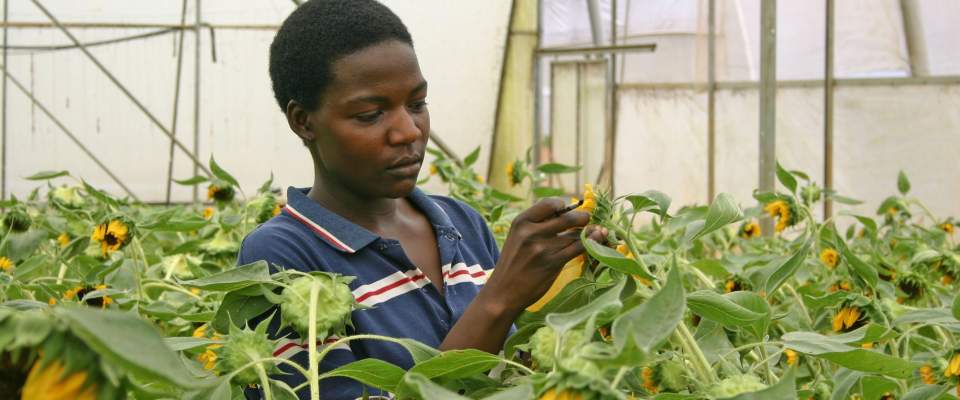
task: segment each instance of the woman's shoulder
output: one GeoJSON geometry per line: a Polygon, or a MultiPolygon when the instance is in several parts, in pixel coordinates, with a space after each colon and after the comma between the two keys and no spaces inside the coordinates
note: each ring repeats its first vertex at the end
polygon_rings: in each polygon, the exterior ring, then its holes
{"type": "Polygon", "coordinates": [[[271,264],[300,269],[299,265],[308,262],[308,254],[304,251],[309,246],[311,233],[300,226],[295,222],[281,214],[267,221],[248,233],[242,242],[238,256],[237,264],[241,265],[263,260],[271,264]]]}

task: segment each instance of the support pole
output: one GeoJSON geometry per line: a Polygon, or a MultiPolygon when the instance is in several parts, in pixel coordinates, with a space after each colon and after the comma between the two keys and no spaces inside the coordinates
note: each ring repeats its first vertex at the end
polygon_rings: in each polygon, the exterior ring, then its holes
{"type": "MultiPolygon", "coordinates": [[[[195,15],[196,19],[195,24],[195,68],[194,91],[194,116],[193,126],[194,130],[193,147],[194,154],[198,154],[199,148],[200,126],[200,117],[201,63],[200,59],[201,51],[201,41],[200,37],[201,27],[201,0],[195,0],[195,15]]],[[[195,184],[192,188],[192,198],[195,203],[199,201],[198,188],[195,184]]],[[[197,176],[199,163],[194,164],[193,176],[197,176]]]]}
{"type": "MultiPolygon", "coordinates": [[[[6,200],[7,169],[7,112],[8,108],[7,85],[7,79],[4,77],[0,88],[2,100],[2,110],[0,110],[0,141],[0,200],[6,200]]],[[[8,20],[9,4],[9,0],[4,0],[3,7],[3,20],[4,24],[3,33],[3,44],[2,63],[5,69],[8,64],[8,29],[6,25],[8,20]]]]}
{"type": "Polygon", "coordinates": [[[139,201],[139,199],[119,178],[96,157],[92,152],[37,99],[32,93],[15,78],[10,73],[4,64],[1,68],[5,76],[5,80],[9,80],[11,82],[32,101],[35,106],[50,119],[58,127],[95,163],[134,200],[139,201]]]}
{"type": "MultiPolygon", "coordinates": [[[[776,137],[775,133],[776,111],[776,0],[761,0],[761,53],[759,103],[759,188],[761,192],[775,192],[776,151],[776,137]]],[[[763,235],[773,235],[773,222],[771,218],[766,217],[761,219],[763,235]]]]}
{"type": "MultiPolygon", "coordinates": [[[[185,30],[180,30],[179,37],[177,55],[177,65],[175,77],[175,87],[173,103],[172,120],[170,130],[172,135],[175,137],[177,132],[177,125],[181,82],[183,59],[183,54],[185,34],[185,30]]],[[[171,201],[171,197],[173,178],[174,155],[175,143],[171,140],[168,152],[168,165],[166,182],[165,203],[169,205],[171,201]]],[[[181,20],[180,21],[181,25],[185,23],[188,0],[182,0],[181,20]]]]}
{"type": "Polygon", "coordinates": [[[588,13],[590,22],[592,36],[592,40],[595,46],[600,46],[603,40],[602,35],[602,30],[601,19],[598,0],[587,0],[588,13]]]}
{"type": "Polygon", "coordinates": [[[708,194],[707,203],[711,202],[716,194],[716,147],[715,116],[716,68],[716,16],[715,12],[716,4],[716,0],[708,0],[708,46],[707,91],[707,119],[708,185],[708,194]]]}
{"type": "MultiPolygon", "coordinates": [[[[834,101],[834,34],[835,0],[825,0],[826,6],[825,52],[825,69],[823,86],[824,94],[824,187],[829,191],[834,189],[833,174],[833,123],[834,101]]],[[[824,221],[833,215],[833,205],[830,197],[825,197],[823,205],[824,221]]]]}
{"type": "MultiPolygon", "coordinates": [[[[608,134],[606,142],[606,154],[604,165],[607,169],[605,175],[603,171],[597,181],[605,183],[609,192],[615,196],[615,187],[616,148],[618,111],[617,90],[618,86],[617,75],[617,61],[618,54],[614,52],[609,53],[608,74],[608,92],[607,109],[609,110],[608,117],[608,134]]],[[[618,42],[618,31],[617,27],[618,17],[618,0],[611,0],[611,21],[610,28],[611,36],[609,42],[611,46],[617,46],[618,42]]]]}
{"type": "Polygon", "coordinates": [[[174,142],[176,146],[188,156],[194,163],[198,167],[204,171],[208,176],[211,175],[209,169],[198,160],[196,156],[187,149],[180,141],[176,139],[166,127],[103,65],[69,30],[62,25],[58,19],[37,0],[31,0],[47,17],[54,24],[83,52],[85,56],[93,62],[128,98],[134,105],[138,108],[166,135],[174,142]]]}

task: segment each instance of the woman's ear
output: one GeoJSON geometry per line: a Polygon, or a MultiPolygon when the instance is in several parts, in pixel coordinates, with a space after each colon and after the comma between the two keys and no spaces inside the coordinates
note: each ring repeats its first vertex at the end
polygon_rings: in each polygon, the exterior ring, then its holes
{"type": "Polygon", "coordinates": [[[290,100],[287,105],[285,113],[290,129],[302,139],[306,143],[314,140],[316,136],[310,124],[310,112],[295,100],[290,100]]]}

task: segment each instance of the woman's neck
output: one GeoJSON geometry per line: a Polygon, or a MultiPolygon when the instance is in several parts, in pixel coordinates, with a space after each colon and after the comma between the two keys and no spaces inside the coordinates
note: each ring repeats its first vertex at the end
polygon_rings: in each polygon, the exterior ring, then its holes
{"type": "Polygon", "coordinates": [[[335,180],[316,173],[314,183],[307,196],[327,209],[373,232],[379,232],[384,225],[390,225],[396,218],[402,199],[387,198],[381,197],[373,198],[359,195],[335,180]]]}

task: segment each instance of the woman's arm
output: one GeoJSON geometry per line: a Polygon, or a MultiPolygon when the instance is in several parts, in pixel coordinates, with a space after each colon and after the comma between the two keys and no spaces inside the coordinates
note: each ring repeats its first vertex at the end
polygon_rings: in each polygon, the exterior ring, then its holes
{"type": "MultiPolygon", "coordinates": [[[[559,199],[542,200],[522,213],[514,220],[493,274],[450,331],[440,346],[440,350],[472,348],[492,353],[499,353],[514,321],[526,307],[540,298],[548,289],[564,264],[584,251],[578,232],[569,232],[570,229],[583,227],[589,222],[589,214],[575,211],[555,217],[555,212],[567,206],[559,199]]],[[[604,233],[598,230],[589,235],[598,241],[604,233]]]]}

